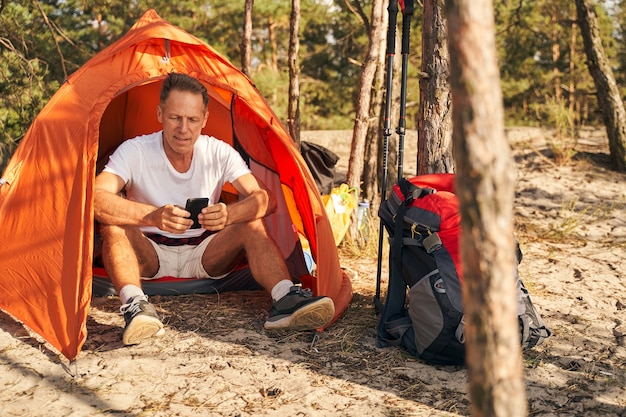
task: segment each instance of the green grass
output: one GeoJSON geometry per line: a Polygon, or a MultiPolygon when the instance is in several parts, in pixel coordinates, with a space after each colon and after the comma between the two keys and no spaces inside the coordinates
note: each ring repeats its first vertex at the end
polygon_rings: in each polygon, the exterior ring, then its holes
{"type": "Polygon", "coordinates": [[[582,237],[580,231],[597,223],[606,221],[614,216],[615,211],[620,210],[624,208],[626,198],[623,195],[618,201],[602,202],[595,204],[585,204],[580,202],[577,198],[564,202],[561,208],[560,214],[558,219],[550,225],[550,229],[546,232],[545,237],[549,239],[558,240],[582,237]]]}

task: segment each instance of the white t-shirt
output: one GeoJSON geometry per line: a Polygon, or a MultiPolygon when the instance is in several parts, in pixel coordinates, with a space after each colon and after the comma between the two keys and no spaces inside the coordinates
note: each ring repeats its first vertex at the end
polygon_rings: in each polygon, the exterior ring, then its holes
{"type": "MultiPolygon", "coordinates": [[[[162,131],[124,141],[111,156],[104,170],[120,177],[126,183],[126,195],[128,199],[160,207],[170,203],[184,208],[188,198],[209,197],[211,204],[219,201],[222,189],[225,183],[234,181],[241,176],[251,172],[239,153],[228,144],[211,136],[201,135],[195,144],[191,167],[187,172],[181,173],[175,170],[166,156],[163,145],[162,131]]],[[[204,229],[189,229],[183,234],[171,234],[154,227],[141,227],[143,233],[157,233],[174,238],[193,237],[203,233],[204,229]]]]}

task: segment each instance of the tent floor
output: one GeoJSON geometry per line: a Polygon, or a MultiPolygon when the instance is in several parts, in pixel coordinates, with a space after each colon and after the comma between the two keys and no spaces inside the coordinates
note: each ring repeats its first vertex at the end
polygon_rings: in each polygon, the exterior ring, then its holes
{"type": "MultiPolygon", "coordinates": [[[[242,268],[234,271],[221,280],[204,279],[165,277],[159,279],[149,280],[142,280],[142,289],[148,296],[159,295],[207,294],[222,292],[242,290],[257,290],[262,288],[253,278],[248,268],[242,268]]],[[[103,269],[98,268],[94,268],[94,273],[92,281],[92,295],[95,297],[103,297],[113,295],[118,295],[106,273],[103,269]]]]}

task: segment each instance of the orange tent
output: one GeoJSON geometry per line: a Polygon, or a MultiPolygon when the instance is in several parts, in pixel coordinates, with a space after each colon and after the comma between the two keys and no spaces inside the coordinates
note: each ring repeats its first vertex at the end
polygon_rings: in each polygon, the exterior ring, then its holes
{"type": "Polygon", "coordinates": [[[163,20],[151,9],[122,38],[99,53],[69,77],[36,118],[7,166],[0,183],[0,307],[38,333],[70,360],[77,357],[87,336],[86,321],[92,294],[92,263],[94,234],[93,189],[94,178],[108,156],[123,140],[161,129],[155,115],[161,81],[170,72],[182,72],[196,77],[206,85],[211,95],[209,122],[204,132],[230,143],[247,157],[251,168],[274,193],[279,201],[279,210],[267,219],[268,227],[286,257],[294,251],[301,237],[307,238],[317,268],[316,277],[306,277],[305,284],[316,294],[327,295],[335,301],[337,319],[349,305],[352,295],[351,283],[340,267],[331,227],[312,176],[288,133],[249,79],[223,57],[201,40],[163,20]]]}

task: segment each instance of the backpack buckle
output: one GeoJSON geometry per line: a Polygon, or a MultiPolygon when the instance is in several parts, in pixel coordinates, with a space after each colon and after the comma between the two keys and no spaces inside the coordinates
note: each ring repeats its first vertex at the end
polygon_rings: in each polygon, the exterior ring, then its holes
{"type": "Polygon", "coordinates": [[[431,254],[433,252],[440,249],[443,245],[443,244],[440,238],[437,233],[430,233],[422,242],[425,249],[427,253],[431,254]]]}

